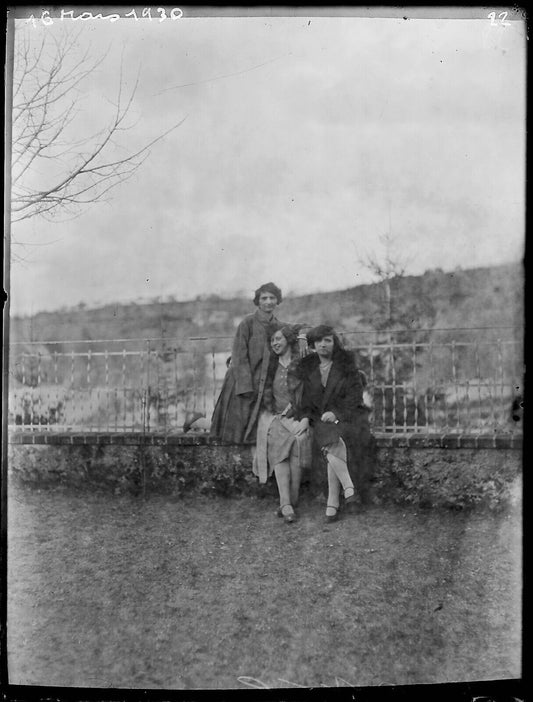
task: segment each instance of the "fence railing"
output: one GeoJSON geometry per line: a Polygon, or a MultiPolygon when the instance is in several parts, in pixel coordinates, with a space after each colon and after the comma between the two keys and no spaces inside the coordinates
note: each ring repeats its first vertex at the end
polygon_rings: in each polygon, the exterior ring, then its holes
{"type": "MultiPolygon", "coordinates": [[[[11,429],[23,430],[119,432],[180,432],[197,417],[205,417],[192,426],[206,429],[225,375],[231,346],[230,336],[185,339],[19,342],[11,344],[9,403],[9,422],[11,429]]],[[[346,346],[355,352],[358,365],[366,378],[365,401],[371,410],[370,417],[374,431],[402,433],[423,432],[472,433],[517,432],[517,422],[513,420],[513,404],[522,392],[523,365],[521,340],[497,337],[498,329],[489,334],[471,330],[429,330],[431,334],[386,330],[378,333],[346,332],[342,335],[346,346]]]]}

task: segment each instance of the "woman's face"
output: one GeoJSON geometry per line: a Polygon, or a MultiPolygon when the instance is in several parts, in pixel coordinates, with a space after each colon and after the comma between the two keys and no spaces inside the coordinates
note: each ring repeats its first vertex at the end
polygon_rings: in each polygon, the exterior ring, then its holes
{"type": "Polygon", "coordinates": [[[261,311],[268,313],[273,312],[277,306],[278,302],[276,296],[269,292],[261,292],[259,296],[258,306],[261,311]]]}
{"type": "Polygon", "coordinates": [[[281,331],[276,331],[271,338],[271,346],[274,352],[278,355],[282,355],[286,350],[288,346],[288,342],[284,335],[283,335],[281,331]]]}
{"type": "Polygon", "coordinates": [[[331,358],[333,353],[334,347],[334,339],[332,335],[328,335],[323,337],[315,342],[315,350],[321,359],[327,360],[331,358]]]}

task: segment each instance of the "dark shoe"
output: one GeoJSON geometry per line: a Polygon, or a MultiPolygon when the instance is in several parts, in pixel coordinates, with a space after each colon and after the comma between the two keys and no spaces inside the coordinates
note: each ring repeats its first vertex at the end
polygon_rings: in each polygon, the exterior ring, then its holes
{"type": "MultiPolygon", "coordinates": [[[[344,508],[347,513],[353,513],[357,504],[357,500],[356,495],[354,489],[354,493],[344,499],[344,508]]],[[[347,490],[351,490],[353,488],[347,488],[347,490]]]]}
{"type": "Polygon", "coordinates": [[[345,504],[356,502],[356,499],[355,488],[349,487],[343,491],[344,493],[344,498],[345,504]],[[346,491],[348,491],[349,490],[353,490],[353,494],[347,497],[346,496],[346,491]]]}
{"type": "Polygon", "coordinates": [[[327,508],[334,509],[336,510],[334,514],[332,515],[327,515],[326,513],[326,522],[328,523],[332,523],[337,521],[339,517],[339,513],[338,508],[327,504],[327,508]]]}
{"type": "Polygon", "coordinates": [[[296,521],[296,516],[293,510],[292,509],[292,505],[288,504],[280,507],[277,511],[277,515],[278,517],[282,517],[284,519],[285,523],[292,523],[296,521]],[[292,511],[290,512],[292,513],[284,514],[282,510],[286,507],[290,507],[292,511]]]}

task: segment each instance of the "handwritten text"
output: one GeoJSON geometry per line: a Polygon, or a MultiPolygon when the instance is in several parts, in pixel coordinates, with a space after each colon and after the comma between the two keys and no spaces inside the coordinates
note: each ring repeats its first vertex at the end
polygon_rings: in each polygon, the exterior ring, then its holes
{"type": "Polygon", "coordinates": [[[57,16],[52,16],[49,10],[43,10],[39,16],[31,15],[26,22],[31,22],[34,27],[39,23],[45,26],[50,26],[57,22],[72,21],[106,20],[112,23],[125,18],[137,21],[141,19],[162,22],[168,19],[173,20],[180,19],[183,15],[183,11],[179,8],[173,8],[168,11],[161,7],[154,8],[144,7],[140,14],[134,9],[124,13],[113,12],[108,14],[86,11],[77,14],[75,10],[68,10],[62,9],[57,16]]]}

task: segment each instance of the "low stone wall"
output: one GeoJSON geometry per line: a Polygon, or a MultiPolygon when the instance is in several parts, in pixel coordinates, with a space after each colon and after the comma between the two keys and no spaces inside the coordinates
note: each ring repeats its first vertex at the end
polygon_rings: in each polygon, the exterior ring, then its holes
{"type": "MultiPolygon", "coordinates": [[[[251,471],[252,455],[250,446],[224,446],[211,441],[204,435],[170,436],[148,435],[26,434],[10,437],[9,480],[40,487],[62,485],[80,489],[105,489],[116,493],[129,492],[135,494],[154,492],[181,495],[197,492],[228,497],[241,494],[277,494],[274,480],[260,487],[251,471]]],[[[521,491],[522,455],[520,438],[508,435],[499,437],[377,435],[375,443],[374,462],[369,487],[369,501],[378,504],[389,502],[460,509],[478,505],[499,509],[516,499],[521,491]]],[[[326,491],[325,472],[315,468],[304,473],[303,492],[315,496],[326,491]]]]}

